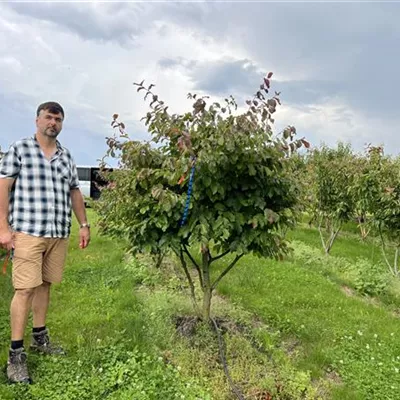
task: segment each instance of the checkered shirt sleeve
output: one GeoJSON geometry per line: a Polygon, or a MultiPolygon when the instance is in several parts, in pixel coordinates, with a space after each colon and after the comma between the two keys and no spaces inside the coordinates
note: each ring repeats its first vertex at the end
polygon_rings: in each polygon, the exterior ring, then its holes
{"type": "Polygon", "coordinates": [[[14,146],[10,146],[9,150],[5,153],[3,157],[0,161],[0,178],[17,178],[21,168],[21,160],[17,152],[17,148],[14,146]]]}

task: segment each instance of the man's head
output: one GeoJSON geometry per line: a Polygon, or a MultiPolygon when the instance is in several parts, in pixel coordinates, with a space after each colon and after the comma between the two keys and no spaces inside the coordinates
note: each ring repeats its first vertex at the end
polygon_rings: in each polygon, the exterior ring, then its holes
{"type": "Polygon", "coordinates": [[[61,131],[64,118],[65,114],[63,109],[61,105],[55,102],[47,102],[40,105],[37,110],[36,124],[38,132],[44,136],[51,138],[56,138],[61,131]]]}

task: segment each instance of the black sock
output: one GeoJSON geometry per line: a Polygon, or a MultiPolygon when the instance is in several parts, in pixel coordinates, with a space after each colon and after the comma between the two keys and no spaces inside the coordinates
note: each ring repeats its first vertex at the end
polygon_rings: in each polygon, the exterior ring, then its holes
{"type": "Polygon", "coordinates": [[[23,340],[18,340],[16,341],[11,341],[11,349],[14,350],[19,349],[23,347],[23,340]]]}
{"type": "Polygon", "coordinates": [[[46,326],[42,326],[44,327],[36,327],[35,329],[35,326],[32,330],[33,333],[38,333],[44,331],[46,328],[46,326]]]}

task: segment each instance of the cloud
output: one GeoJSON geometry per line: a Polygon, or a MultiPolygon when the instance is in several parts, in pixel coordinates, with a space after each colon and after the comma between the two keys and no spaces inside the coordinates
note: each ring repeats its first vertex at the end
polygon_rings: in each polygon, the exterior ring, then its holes
{"type": "Polygon", "coordinates": [[[215,2],[189,3],[73,3],[0,3],[0,116],[6,123],[0,138],[0,145],[4,147],[17,137],[29,134],[34,130],[34,114],[37,104],[50,99],[58,100],[66,109],[67,117],[62,137],[76,155],[79,163],[93,162],[104,154],[105,137],[112,134],[110,123],[112,114],[119,112],[133,138],[147,139],[149,134],[140,119],[148,109],[141,93],[137,93],[132,83],[145,79],[147,84],[156,83],[155,90],[174,113],[190,109],[191,103],[185,98],[188,92],[199,92],[222,98],[232,94],[240,104],[257,89],[264,74],[273,70],[273,90],[281,91],[282,105],[276,115],[276,129],[289,124],[296,124],[300,135],[305,134],[315,143],[325,140],[335,143],[339,138],[345,138],[361,148],[366,141],[385,143],[391,152],[396,152],[400,145],[397,135],[399,101],[398,96],[400,57],[396,51],[400,37],[400,28],[397,22],[400,10],[396,4],[326,3],[227,3],[215,2]]]}
{"type": "Polygon", "coordinates": [[[12,114],[13,126],[3,130],[0,139],[0,144],[3,148],[19,137],[29,135],[34,129],[34,112],[39,103],[49,100],[59,101],[66,109],[66,119],[61,139],[76,152],[77,162],[85,164],[93,162],[105,153],[105,137],[113,134],[110,126],[111,116],[117,111],[126,124],[131,137],[138,139],[149,139],[146,129],[140,119],[147,110],[141,94],[137,94],[132,83],[146,78],[147,82],[155,82],[160,95],[177,111],[182,110],[186,103],[182,103],[191,87],[189,79],[178,71],[165,69],[158,62],[170,56],[169,49],[173,49],[172,58],[187,55],[193,57],[200,56],[199,60],[216,59],[219,55],[219,51],[196,40],[189,31],[183,30],[172,23],[161,21],[154,21],[146,32],[142,34],[141,39],[134,52],[127,46],[119,45],[112,41],[86,40],[69,30],[59,30],[45,20],[24,15],[21,19],[14,9],[0,6],[1,10],[0,25],[0,44],[1,54],[8,54],[0,59],[0,87],[2,95],[1,107],[4,117],[12,114]],[[18,116],[11,111],[20,103],[18,116]],[[177,38],[181,38],[180,43],[176,44],[177,38]]]}
{"type": "Polygon", "coordinates": [[[18,15],[23,16],[40,21],[53,29],[62,29],[71,33],[79,35],[83,40],[93,40],[102,42],[107,41],[120,41],[125,44],[140,34],[140,30],[136,28],[140,15],[145,9],[144,5],[137,3],[133,3],[129,6],[112,3],[106,3],[100,4],[95,2],[89,3],[66,3],[52,4],[51,2],[29,3],[9,2],[6,6],[15,11],[18,15]]]}
{"type": "Polygon", "coordinates": [[[253,91],[247,94],[254,94],[266,73],[261,72],[250,60],[226,60],[222,59],[214,63],[205,63],[196,66],[193,70],[193,76],[195,87],[203,90],[211,94],[225,95],[228,93],[236,94],[249,92],[252,87],[253,91]]]}
{"type": "Polygon", "coordinates": [[[207,13],[206,24],[193,22],[199,34],[209,35],[235,49],[237,54],[246,54],[244,58],[248,59],[261,69],[274,71],[276,80],[287,82],[288,87],[293,84],[298,93],[302,82],[305,90],[318,91],[322,93],[321,98],[341,95],[351,106],[362,112],[377,112],[377,103],[382,104],[378,108],[383,117],[394,118],[397,114],[398,104],[396,91],[392,89],[394,83],[400,83],[397,77],[400,66],[400,58],[395,52],[400,36],[400,27],[397,22],[400,12],[399,4],[319,3],[245,4],[232,4],[228,9],[224,3],[218,3],[213,6],[213,13],[207,13]]]}

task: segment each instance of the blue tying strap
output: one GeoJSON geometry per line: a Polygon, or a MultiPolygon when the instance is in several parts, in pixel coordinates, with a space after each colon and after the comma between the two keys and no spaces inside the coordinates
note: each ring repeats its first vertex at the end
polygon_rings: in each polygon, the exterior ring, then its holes
{"type": "Polygon", "coordinates": [[[192,157],[193,162],[190,174],[188,189],[187,193],[187,197],[184,209],[183,216],[180,222],[180,226],[182,227],[186,222],[188,215],[188,214],[190,203],[192,192],[194,176],[195,171],[196,157],[192,157]]]}

